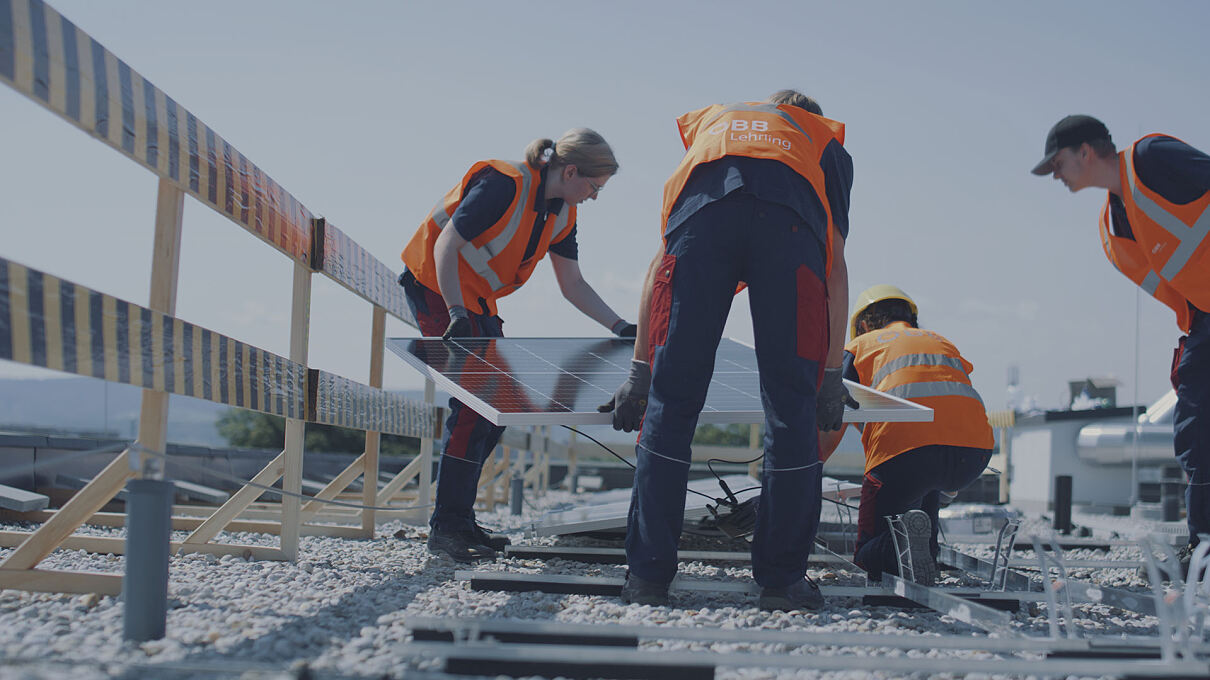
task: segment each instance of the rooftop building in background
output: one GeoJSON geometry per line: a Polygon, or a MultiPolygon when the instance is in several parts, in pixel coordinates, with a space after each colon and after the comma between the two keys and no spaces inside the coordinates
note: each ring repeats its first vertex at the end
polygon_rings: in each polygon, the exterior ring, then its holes
{"type": "Polygon", "coordinates": [[[1069,398],[1067,406],[1072,410],[1083,410],[1116,407],[1116,388],[1122,384],[1117,378],[1110,376],[1103,377],[1090,377],[1082,379],[1069,381],[1069,398]]]}

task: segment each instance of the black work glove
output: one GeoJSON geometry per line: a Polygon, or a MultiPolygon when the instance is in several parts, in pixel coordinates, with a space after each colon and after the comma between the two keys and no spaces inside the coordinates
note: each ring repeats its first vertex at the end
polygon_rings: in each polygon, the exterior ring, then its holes
{"type": "Polygon", "coordinates": [[[615,430],[629,432],[639,429],[646,409],[651,377],[651,368],[647,362],[632,359],[630,373],[625,383],[619,387],[609,402],[598,407],[599,412],[613,412],[612,424],[615,430]]]}
{"type": "Polygon", "coordinates": [[[624,319],[620,319],[612,326],[611,331],[617,336],[623,338],[632,338],[636,337],[637,331],[637,325],[626,321],[624,319]]]}
{"type": "Polygon", "coordinates": [[[464,307],[460,305],[455,305],[450,307],[448,311],[450,319],[450,323],[441,338],[447,341],[453,338],[473,336],[473,329],[468,310],[464,307]]]}
{"type": "Polygon", "coordinates": [[[846,405],[854,409],[859,409],[859,404],[850,395],[842,380],[842,368],[825,368],[822,384],[818,392],[816,405],[817,427],[820,431],[832,431],[840,429],[843,425],[844,408],[846,405]]]}

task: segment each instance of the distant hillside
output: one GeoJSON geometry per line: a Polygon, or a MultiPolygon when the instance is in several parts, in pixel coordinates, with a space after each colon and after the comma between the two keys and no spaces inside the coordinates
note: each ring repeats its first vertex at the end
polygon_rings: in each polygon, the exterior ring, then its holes
{"type": "MultiPolygon", "coordinates": [[[[105,434],[123,438],[136,437],[142,390],[133,386],[86,378],[59,379],[16,379],[0,380],[0,428],[17,431],[28,429],[105,434]]],[[[216,432],[214,423],[227,406],[192,398],[170,395],[168,438],[174,442],[209,446],[224,445],[225,441],[216,432]]]]}

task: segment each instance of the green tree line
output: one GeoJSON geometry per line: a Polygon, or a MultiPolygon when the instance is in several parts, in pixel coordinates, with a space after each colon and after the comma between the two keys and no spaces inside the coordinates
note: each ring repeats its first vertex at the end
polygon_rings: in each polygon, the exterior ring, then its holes
{"type": "Polygon", "coordinates": [[[731,424],[723,426],[708,424],[701,424],[696,429],[693,440],[693,444],[740,447],[748,447],[751,426],[747,424],[731,424]]]}
{"type": "MultiPolygon", "coordinates": [[[[280,449],[284,447],[284,418],[260,412],[233,408],[223,413],[217,421],[217,430],[232,447],[245,448],[280,449]]],[[[304,447],[307,451],[349,453],[357,453],[364,450],[364,431],[308,422],[305,429],[304,447]]],[[[696,429],[693,443],[705,445],[748,447],[750,425],[736,424],[722,426],[703,424],[696,429]]],[[[381,438],[380,454],[385,455],[411,456],[419,453],[419,439],[385,434],[381,438]]]]}
{"type": "MultiPolygon", "coordinates": [[[[280,449],[284,447],[285,418],[260,412],[234,408],[226,410],[219,418],[215,427],[231,446],[241,448],[280,449]]],[[[364,431],[308,422],[305,428],[304,450],[317,452],[360,453],[365,449],[365,435],[364,431]]],[[[419,450],[419,439],[383,433],[381,437],[380,455],[408,456],[417,454],[419,450]]]]}

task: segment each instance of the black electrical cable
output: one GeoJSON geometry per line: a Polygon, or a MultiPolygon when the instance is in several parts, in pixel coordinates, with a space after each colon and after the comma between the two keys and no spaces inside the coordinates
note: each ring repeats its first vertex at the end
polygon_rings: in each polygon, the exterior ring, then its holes
{"type": "MultiPolygon", "coordinates": [[[[733,462],[717,458],[711,458],[707,460],[708,470],[712,473],[728,497],[729,505],[736,507],[740,504],[735,495],[741,494],[754,489],[758,489],[761,487],[749,487],[733,494],[717,471],[713,467],[713,462],[733,462]]],[[[765,453],[763,453],[749,460],[733,461],[738,464],[750,464],[762,459],[765,453]]]]}
{"type": "MultiPolygon", "coordinates": [[[[603,449],[633,469],[636,469],[635,465],[618,454],[596,438],[570,426],[562,425],[561,426],[595,443],[603,449]]],[[[732,462],[717,458],[707,459],[707,468],[716,478],[724,490],[728,491],[719,474],[713,467],[713,462],[732,462]]],[[[727,499],[716,498],[692,489],[686,489],[690,492],[722,505],[734,505],[727,499]]],[[[748,460],[734,461],[738,464],[750,464],[763,458],[765,454],[761,454],[748,460]]],[[[823,499],[854,511],[855,506],[850,506],[842,501],[836,501],[825,497],[823,499]]],[[[728,495],[740,494],[762,488],[753,486],[728,495]]]]}
{"type": "MultiPolygon", "coordinates": [[[[618,454],[603,443],[595,438],[568,425],[561,425],[562,427],[586,438],[595,443],[603,449],[633,469],[637,470],[635,465],[618,454]]],[[[687,489],[687,491],[703,497],[718,504],[729,504],[726,500],[713,497],[707,494],[699,492],[693,489],[687,489]]]]}

